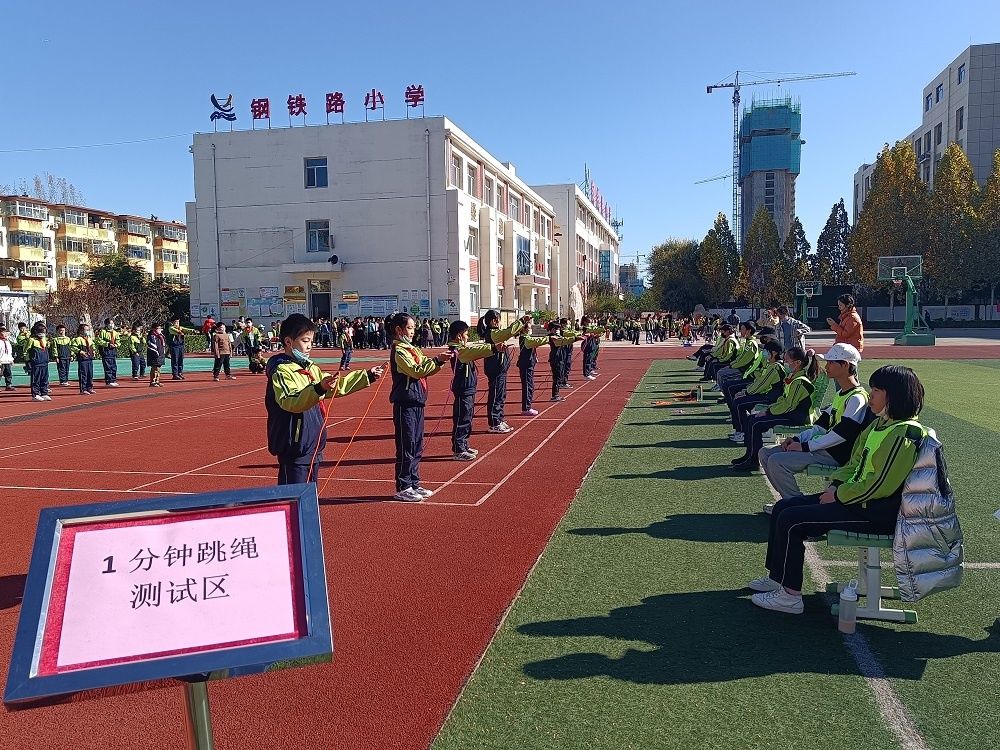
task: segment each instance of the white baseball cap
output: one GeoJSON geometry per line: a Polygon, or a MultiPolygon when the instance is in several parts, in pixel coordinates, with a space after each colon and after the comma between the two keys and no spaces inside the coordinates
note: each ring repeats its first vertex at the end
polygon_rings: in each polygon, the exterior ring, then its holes
{"type": "Polygon", "coordinates": [[[844,343],[836,343],[826,354],[824,359],[828,361],[835,361],[846,362],[857,365],[861,362],[861,355],[857,348],[852,345],[844,343]]]}

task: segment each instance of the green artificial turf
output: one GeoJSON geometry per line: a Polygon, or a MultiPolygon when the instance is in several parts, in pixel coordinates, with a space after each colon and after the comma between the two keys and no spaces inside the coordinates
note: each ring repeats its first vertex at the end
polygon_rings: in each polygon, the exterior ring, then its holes
{"type": "MultiPolygon", "coordinates": [[[[739,449],[722,439],[728,430],[721,407],[711,403],[653,406],[692,382],[690,362],[656,362],[635,393],[569,511],[433,746],[439,750],[458,748],[896,748],[820,594],[806,595],[806,614],[796,617],[763,611],[749,604],[745,581],[762,573],[766,521],[759,506],[770,498],[762,476],[733,475],[725,467],[739,449]]],[[[991,638],[985,630],[1000,611],[1000,571],[969,570],[963,587],[914,604],[921,618],[917,625],[860,625],[893,684],[932,748],[983,748],[997,745],[996,695],[1000,693],[1000,632],[991,638]]],[[[973,363],[913,362],[927,387],[929,407],[924,417],[945,442],[971,561],[1000,561],[1000,524],[991,516],[1000,503],[993,486],[999,399],[982,395],[1000,392],[1000,370],[973,363]]],[[[832,568],[839,578],[851,576],[848,568],[832,568]]],[[[821,545],[824,559],[839,558],[821,545]]],[[[865,376],[877,363],[865,363],[865,376]]]]}

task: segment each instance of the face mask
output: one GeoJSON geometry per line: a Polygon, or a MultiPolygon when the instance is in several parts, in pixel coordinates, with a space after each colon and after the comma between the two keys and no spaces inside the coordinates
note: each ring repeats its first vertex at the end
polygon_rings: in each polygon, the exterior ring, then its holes
{"type": "Polygon", "coordinates": [[[309,357],[304,353],[298,350],[293,348],[291,351],[291,356],[294,361],[298,364],[305,366],[311,364],[309,357]]]}
{"type": "Polygon", "coordinates": [[[401,334],[399,338],[403,343],[408,344],[412,344],[412,337],[404,334],[401,334]]]}
{"type": "Polygon", "coordinates": [[[793,371],[791,367],[785,363],[782,363],[782,369],[786,376],[792,374],[793,371]]]}

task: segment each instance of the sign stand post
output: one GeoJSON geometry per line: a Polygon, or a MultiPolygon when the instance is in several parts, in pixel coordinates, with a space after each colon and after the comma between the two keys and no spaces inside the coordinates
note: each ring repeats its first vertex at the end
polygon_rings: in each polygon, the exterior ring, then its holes
{"type": "Polygon", "coordinates": [[[186,682],[184,687],[186,703],[186,722],[189,750],[214,750],[214,743],[207,686],[205,681],[186,682]]]}

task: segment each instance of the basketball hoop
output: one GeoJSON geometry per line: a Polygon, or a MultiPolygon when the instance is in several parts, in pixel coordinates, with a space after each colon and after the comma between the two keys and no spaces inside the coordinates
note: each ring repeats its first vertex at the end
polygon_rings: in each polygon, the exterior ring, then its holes
{"type": "Polygon", "coordinates": [[[807,299],[811,299],[814,295],[814,291],[812,288],[808,288],[804,290],[804,295],[807,299]]]}
{"type": "Polygon", "coordinates": [[[902,279],[893,279],[892,282],[894,286],[894,287],[898,289],[902,287],[903,281],[902,279]]]}

